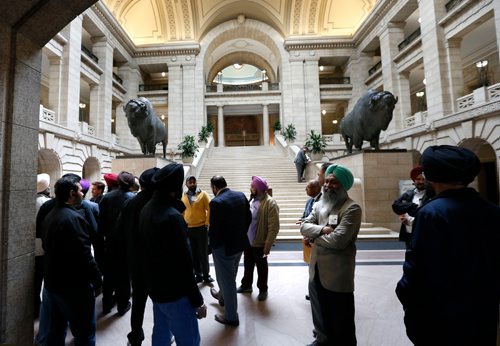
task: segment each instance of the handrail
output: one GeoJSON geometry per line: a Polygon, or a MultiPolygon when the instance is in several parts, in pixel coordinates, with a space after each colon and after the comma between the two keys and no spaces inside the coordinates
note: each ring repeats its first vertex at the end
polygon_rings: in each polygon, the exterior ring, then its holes
{"type": "Polygon", "coordinates": [[[168,84],[140,84],[139,87],[139,91],[146,91],[163,90],[168,90],[168,84]]]}
{"type": "Polygon", "coordinates": [[[368,72],[369,76],[373,74],[382,67],[382,61],[380,61],[376,64],[371,68],[370,68],[368,72]]]}
{"type": "Polygon", "coordinates": [[[399,42],[398,47],[399,51],[400,51],[410,44],[412,42],[421,35],[421,29],[419,26],[416,30],[407,37],[400,43],[399,42]]]}
{"type": "Polygon", "coordinates": [[[350,77],[328,77],[324,78],[320,78],[319,80],[320,84],[351,84],[350,77]]]}
{"type": "Polygon", "coordinates": [[[81,50],[90,58],[95,62],[98,63],[98,57],[91,52],[88,48],[83,45],[81,45],[81,50]]]}

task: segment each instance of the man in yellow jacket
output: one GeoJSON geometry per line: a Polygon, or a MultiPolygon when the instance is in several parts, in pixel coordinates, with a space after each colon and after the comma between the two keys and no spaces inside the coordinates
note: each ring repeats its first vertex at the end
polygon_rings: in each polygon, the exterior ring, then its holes
{"type": "Polygon", "coordinates": [[[198,188],[196,177],[192,176],[188,176],[186,180],[187,191],[182,195],[182,201],[186,207],[183,215],[188,227],[188,237],[190,244],[193,260],[194,273],[196,278],[197,283],[203,282],[208,285],[214,281],[209,272],[208,249],[208,235],[209,213],[209,207],[210,199],[208,193],[198,188]]]}
{"type": "Polygon", "coordinates": [[[244,250],[244,275],[241,282],[241,286],[237,290],[238,293],[248,293],[252,292],[253,275],[254,267],[256,266],[258,275],[257,286],[259,289],[258,301],[262,301],[267,299],[268,291],[268,266],[267,257],[279,231],[279,208],[275,200],[267,193],[269,189],[266,179],[256,176],[252,176],[251,191],[252,192],[250,207],[252,218],[247,234],[251,247],[244,250]]]}

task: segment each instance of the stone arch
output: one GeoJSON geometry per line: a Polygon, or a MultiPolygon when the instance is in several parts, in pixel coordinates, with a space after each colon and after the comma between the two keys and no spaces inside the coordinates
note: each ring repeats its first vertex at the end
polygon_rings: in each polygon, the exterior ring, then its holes
{"type": "Polygon", "coordinates": [[[270,26],[262,22],[250,19],[240,18],[236,19],[220,24],[207,33],[200,42],[201,50],[198,56],[203,62],[204,76],[207,81],[210,74],[217,73],[215,66],[226,56],[233,53],[241,53],[252,54],[254,59],[260,58],[269,64],[268,75],[277,76],[279,69],[283,71],[283,63],[287,53],[284,48],[284,40],[280,33],[270,26]]]}
{"type": "Polygon", "coordinates": [[[92,183],[92,182],[101,180],[101,170],[100,163],[98,159],[94,157],[88,157],[84,162],[82,168],[82,178],[86,179],[92,183]]]}
{"type": "Polygon", "coordinates": [[[62,173],[62,165],[59,157],[57,153],[50,149],[41,149],[38,151],[37,164],[37,174],[44,173],[49,174],[50,178],[50,185],[52,189],[57,180],[61,177],[62,173]]]}
{"type": "Polygon", "coordinates": [[[488,142],[480,138],[469,138],[461,141],[458,145],[474,152],[479,157],[481,164],[481,170],[471,186],[477,189],[482,197],[498,205],[499,203],[499,179],[497,166],[498,166],[496,153],[492,145],[488,142]]]}

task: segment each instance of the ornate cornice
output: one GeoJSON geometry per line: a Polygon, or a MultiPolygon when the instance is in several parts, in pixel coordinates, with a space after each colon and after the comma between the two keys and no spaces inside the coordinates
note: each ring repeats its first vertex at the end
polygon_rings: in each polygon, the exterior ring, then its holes
{"type": "Polygon", "coordinates": [[[198,55],[200,51],[200,44],[191,44],[189,45],[184,45],[181,47],[154,47],[137,49],[133,57],[151,57],[166,56],[189,55],[198,55]]]}
{"type": "Polygon", "coordinates": [[[369,34],[373,32],[377,32],[376,26],[383,24],[383,19],[387,14],[394,6],[397,0],[383,0],[377,2],[374,8],[368,17],[364,20],[362,25],[356,30],[353,37],[353,41],[357,43],[357,45],[369,34]]]}
{"type": "Polygon", "coordinates": [[[316,39],[308,42],[307,40],[301,40],[301,42],[295,42],[288,40],[285,41],[284,46],[285,50],[289,51],[296,50],[324,49],[334,49],[345,48],[349,49],[351,48],[355,48],[354,42],[350,41],[344,41],[340,42],[330,41],[324,41],[326,40],[319,41],[316,39]]]}

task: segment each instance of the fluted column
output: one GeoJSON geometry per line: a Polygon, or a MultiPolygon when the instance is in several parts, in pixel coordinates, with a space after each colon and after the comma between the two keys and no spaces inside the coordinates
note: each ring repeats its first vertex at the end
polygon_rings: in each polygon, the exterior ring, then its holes
{"type": "Polygon", "coordinates": [[[270,139],[269,132],[269,121],[268,104],[263,104],[263,142],[265,146],[267,146],[271,143],[269,143],[270,139]]]}
{"type": "Polygon", "coordinates": [[[218,105],[218,126],[217,124],[218,130],[218,147],[223,147],[225,146],[224,135],[224,118],[223,107],[222,105],[218,105]]]}

